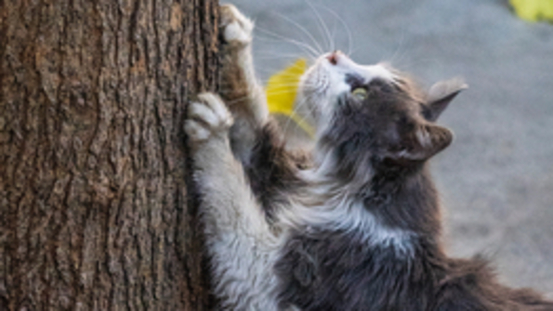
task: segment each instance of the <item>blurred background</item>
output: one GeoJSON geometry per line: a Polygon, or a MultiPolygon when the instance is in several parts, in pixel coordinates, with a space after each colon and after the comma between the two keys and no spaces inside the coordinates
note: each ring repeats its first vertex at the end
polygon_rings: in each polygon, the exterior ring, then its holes
{"type": "Polygon", "coordinates": [[[432,160],[432,169],[444,202],[445,241],[450,255],[466,257],[481,253],[493,261],[503,282],[516,287],[531,286],[553,298],[553,24],[525,22],[515,16],[506,0],[382,0],[378,1],[282,0],[277,1],[231,0],[239,9],[255,21],[254,54],[258,74],[264,80],[299,57],[308,57],[308,49],[329,51],[334,48],[350,54],[356,62],[366,64],[387,61],[400,70],[409,72],[427,87],[438,80],[461,76],[471,86],[455,100],[438,121],[455,132],[454,144],[432,160]]]}

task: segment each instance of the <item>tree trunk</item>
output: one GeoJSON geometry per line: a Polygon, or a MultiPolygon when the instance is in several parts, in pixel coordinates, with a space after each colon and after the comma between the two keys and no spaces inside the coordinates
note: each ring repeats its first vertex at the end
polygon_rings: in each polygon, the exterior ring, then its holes
{"type": "Polygon", "coordinates": [[[207,310],[209,305],[208,283],[202,258],[202,240],[190,191],[185,142],[182,126],[186,103],[197,91],[216,88],[218,3],[212,0],[0,0],[0,310],[207,310]]]}

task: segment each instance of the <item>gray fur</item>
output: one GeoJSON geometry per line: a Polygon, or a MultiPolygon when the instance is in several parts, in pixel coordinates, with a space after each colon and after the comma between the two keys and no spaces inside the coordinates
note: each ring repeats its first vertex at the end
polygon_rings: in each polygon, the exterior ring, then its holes
{"type": "Polygon", "coordinates": [[[190,139],[195,179],[202,197],[200,209],[204,224],[215,294],[225,310],[553,310],[553,305],[531,291],[509,289],[498,284],[484,261],[451,259],[444,254],[440,241],[441,228],[438,197],[426,164],[427,160],[448,146],[453,138],[451,131],[433,123],[465,85],[456,81],[437,84],[426,94],[399,73],[385,65],[361,66],[339,52],[322,55],[302,78],[296,107],[317,130],[315,149],[302,154],[292,153],[285,148],[280,131],[268,115],[262,89],[254,75],[250,47],[253,24],[232,6],[222,6],[223,62],[224,91],[220,96],[210,93],[201,94],[196,102],[190,104],[185,129],[190,139]]]}

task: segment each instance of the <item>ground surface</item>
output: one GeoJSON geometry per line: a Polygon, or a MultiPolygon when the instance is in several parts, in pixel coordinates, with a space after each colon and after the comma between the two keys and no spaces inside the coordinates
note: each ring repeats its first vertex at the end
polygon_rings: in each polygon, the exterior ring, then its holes
{"type": "MultiPolygon", "coordinates": [[[[350,51],[347,33],[337,16],[352,30],[353,60],[367,64],[385,60],[402,70],[414,73],[426,86],[440,79],[462,75],[470,86],[448,109],[439,121],[457,134],[453,145],[433,160],[433,170],[446,208],[444,218],[449,253],[455,256],[471,256],[478,253],[486,255],[494,261],[502,280],[510,285],[535,287],[553,298],[553,24],[530,24],[516,18],[504,0],[408,0],[348,1],[312,0],[331,32],[338,48],[345,52],[350,51]]],[[[325,51],[329,49],[310,3],[304,0],[261,1],[257,0],[232,0],[240,9],[256,21],[257,26],[254,50],[257,68],[261,77],[266,78],[302,53],[288,39],[314,45],[294,23],[300,24],[311,32],[325,51]],[[282,37],[277,39],[267,31],[282,37]]]]}

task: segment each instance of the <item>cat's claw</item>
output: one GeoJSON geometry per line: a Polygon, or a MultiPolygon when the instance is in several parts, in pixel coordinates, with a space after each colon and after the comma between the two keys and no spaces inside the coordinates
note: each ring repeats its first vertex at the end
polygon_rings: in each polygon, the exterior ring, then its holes
{"type": "Polygon", "coordinates": [[[242,14],[234,5],[228,4],[220,6],[220,24],[221,32],[226,43],[233,43],[248,44],[252,41],[253,22],[242,14]]]}
{"type": "Polygon", "coordinates": [[[209,92],[198,95],[198,101],[191,103],[188,108],[188,118],[185,122],[185,131],[192,143],[202,142],[207,140],[211,137],[225,135],[233,123],[233,118],[225,105],[218,95],[209,92]]]}

